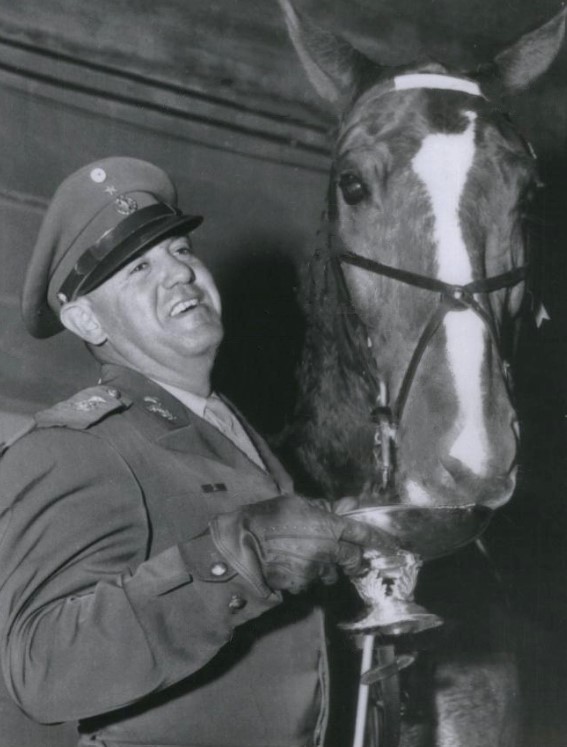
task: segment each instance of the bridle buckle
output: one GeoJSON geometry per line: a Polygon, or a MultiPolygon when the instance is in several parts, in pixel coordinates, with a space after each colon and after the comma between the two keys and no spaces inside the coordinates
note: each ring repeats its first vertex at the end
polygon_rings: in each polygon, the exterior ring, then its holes
{"type": "Polygon", "coordinates": [[[470,307],[473,298],[471,294],[464,286],[453,285],[449,285],[441,292],[441,301],[449,302],[452,307],[457,310],[463,310],[470,307]]]}

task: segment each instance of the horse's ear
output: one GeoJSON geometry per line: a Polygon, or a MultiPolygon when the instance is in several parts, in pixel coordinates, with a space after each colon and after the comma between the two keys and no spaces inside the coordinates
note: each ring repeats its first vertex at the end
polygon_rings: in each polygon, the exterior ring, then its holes
{"type": "Polygon", "coordinates": [[[355,94],[359,84],[372,70],[379,71],[380,67],[352,47],[348,42],[321,28],[297,12],[290,0],[277,0],[284,14],[289,34],[297,53],[310,81],[318,94],[338,110],[342,110],[344,106],[355,94]]]}
{"type": "Polygon", "coordinates": [[[505,94],[513,94],[525,89],[544,73],[546,72],[556,57],[564,40],[567,8],[563,9],[549,21],[535,30],[527,33],[509,47],[497,55],[491,68],[505,94]]]}

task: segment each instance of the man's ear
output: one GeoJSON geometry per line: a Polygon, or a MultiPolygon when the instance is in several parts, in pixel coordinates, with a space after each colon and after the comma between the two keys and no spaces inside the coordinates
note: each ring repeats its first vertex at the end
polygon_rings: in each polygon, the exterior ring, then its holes
{"type": "Polygon", "coordinates": [[[60,311],[60,319],[62,324],[69,330],[90,344],[97,346],[103,344],[107,339],[107,335],[102,326],[91,304],[87,298],[83,297],[79,297],[78,299],[65,303],[60,311]]]}

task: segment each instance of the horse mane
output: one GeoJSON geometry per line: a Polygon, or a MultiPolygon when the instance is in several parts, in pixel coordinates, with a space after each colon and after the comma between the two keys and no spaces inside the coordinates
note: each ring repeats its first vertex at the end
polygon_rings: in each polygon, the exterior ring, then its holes
{"type": "Polygon", "coordinates": [[[301,471],[309,485],[309,492],[321,492],[329,498],[360,494],[373,470],[373,439],[375,430],[371,416],[373,405],[372,386],[362,368],[363,356],[369,357],[366,347],[366,332],[341,284],[332,248],[334,237],[328,216],[324,216],[322,227],[317,236],[317,245],[301,276],[299,294],[306,325],[302,357],[297,371],[298,397],[286,444],[298,461],[301,471]]]}

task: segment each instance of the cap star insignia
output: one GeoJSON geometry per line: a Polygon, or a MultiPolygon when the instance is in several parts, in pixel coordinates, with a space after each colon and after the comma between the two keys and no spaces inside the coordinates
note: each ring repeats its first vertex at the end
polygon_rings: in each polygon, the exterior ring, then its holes
{"type": "Polygon", "coordinates": [[[118,190],[117,189],[117,188],[111,185],[109,185],[103,190],[107,193],[112,196],[116,194],[118,190]]]}

